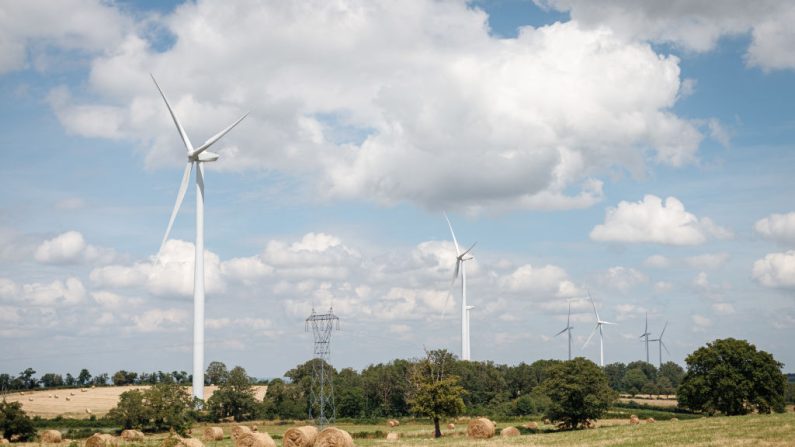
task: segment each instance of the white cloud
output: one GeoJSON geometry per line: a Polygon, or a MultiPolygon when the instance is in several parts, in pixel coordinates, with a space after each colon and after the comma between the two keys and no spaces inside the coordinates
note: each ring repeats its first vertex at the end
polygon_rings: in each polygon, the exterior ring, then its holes
{"type": "Polygon", "coordinates": [[[786,214],[773,214],[757,221],[754,226],[755,231],[764,237],[783,244],[795,244],[795,212],[791,212],[786,214]]]}
{"type": "Polygon", "coordinates": [[[95,246],[87,244],[82,234],[76,231],[68,231],[51,239],[43,241],[35,250],[34,257],[38,262],[48,264],[64,264],[84,262],[107,263],[112,262],[116,256],[114,250],[95,246]]]}
{"type": "Polygon", "coordinates": [[[607,0],[596,2],[585,0],[533,0],[538,4],[570,12],[572,19],[588,27],[609,27],[625,38],[671,43],[691,51],[704,52],[713,49],[721,37],[751,34],[751,42],[746,54],[747,64],[767,69],[795,69],[795,32],[790,25],[795,19],[795,7],[791,3],[774,0],[762,0],[751,2],[740,0],[725,0],[717,2],[709,0],[688,0],[669,2],[662,8],[657,0],[607,0]]]}
{"type": "Polygon", "coordinates": [[[499,278],[498,283],[501,289],[511,293],[518,294],[532,298],[547,300],[554,297],[571,297],[581,293],[577,286],[570,280],[565,270],[557,266],[547,265],[540,267],[534,267],[529,264],[525,264],[512,272],[499,278]]]}
{"type": "Polygon", "coordinates": [[[648,267],[657,268],[666,268],[670,265],[670,261],[667,257],[658,254],[650,256],[644,261],[644,265],[648,267]]]}
{"type": "Polygon", "coordinates": [[[217,147],[222,156],[218,168],[279,170],[309,181],[320,198],[363,198],[387,204],[409,201],[425,207],[463,208],[474,213],[484,208],[572,208],[589,206],[603,198],[601,176],[616,168],[642,175],[648,162],[678,166],[695,161],[702,136],[699,123],[680,118],[671,110],[683,91],[678,58],[657,54],[649,44],[625,41],[607,29],[584,29],[574,22],[523,28],[515,40],[490,36],[485,13],[462,2],[349,0],[335,3],[273,2],[252,7],[203,1],[183,5],[157,23],[175,36],[175,46],[159,51],[142,36],[129,31],[123,40],[112,40],[112,50],[94,59],[88,84],[92,99],[73,98],[65,89],[54,89],[49,101],[65,128],[82,136],[139,139],[150,167],[175,162],[181,153],[174,150],[175,132],[147,73],[154,71],[187,129],[217,129],[249,109],[254,112],[217,147]],[[207,68],[207,59],[215,66],[235,66],[231,72],[207,68]],[[268,54],[268,58],[252,58],[250,54],[268,54]]]}
{"type": "Polygon", "coordinates": [[[790,250],[782,253],[771,253],[766,255],[765,258],[755,261],[752,271],[753,278],[765,287],[778,288],[795,288],[795,250],[790,250]]]}
{"type": "Polygon", "coordinates": [[[688,265],[694,268],[703,270],[706,269],[716,269],[721,267],[729,260],[729,254],[724,252],[719,253],[709,253],[685,258],[688,265]]]}
{"type": "Polygon", "coordinates": [[[658,281],[654,283],[654,288],[655,292],[660,293],[665,293],[670,291],[673,289],[673,285],[671,282],[665,281],[658,281]]]}
{"type": "Polygon", "coordinates": [[[37,306],[49,307],[59,305],[74,305],[82,303],[86,295],[86,291],[82,282],[78,278],[70,277],[63,281],[57,280],[48,284],[38,283],[22,284],[21,291],[25,302],[37,306]]]}
{"type": "Polygon", "coordinates": [[[99,290],[91,293],[92,299],[98,304],[104,308],[113,309],[120,309],[124,303],[123,298],[119,295],[112,292],[99,290]]]}
{"type": "Polygon", "coordinates": [[[693,330],[697,332],[703,331],[708,327],[712,326],[712,321],[708,318],[698,314],[694,314],[691,318],[694,325],[693,330]]]}
{"type": "Polygon", "coordinates": [[[631,202],[621,201],[616,208],[607,208],[605,222],[595,227],[590,234],[591,239],[599,241],[634,243],[654,243],[672,245],[697,245],[705,242],[708,237],[723,238],[731,237],[731,231],[717,226],[707,218],[700,219],[686,211],[682,202],[673,197],[668,197],[663,204],[662,199],[653,195],[646,195],[641,202],[631,202]]]}
{"type": "Polygon", "coordinates": [[[186,323],[189,315],[186,310],[173,308],[167,309],[160,309],[156,308],[132,316],[132,320],[134,324],[133,329],[139,332],[173,332],[185,330],[188,327],[186,323]]]}
{"type": "Polygon", "coordinates": [[[610,268],[605,272],[599,275],[599,282],[606,286],[620,290],[625,291],[639,284],[647,282],[648,278],[645,274],[635,269],[621,266],[615,266],[610,268]]]}
{"type": "Polygon", "coordinates": [[[717,314],[722,315],[730,315],[735,313],[735,309],[732,303],[714,303],[711,307],[717,314]]]}

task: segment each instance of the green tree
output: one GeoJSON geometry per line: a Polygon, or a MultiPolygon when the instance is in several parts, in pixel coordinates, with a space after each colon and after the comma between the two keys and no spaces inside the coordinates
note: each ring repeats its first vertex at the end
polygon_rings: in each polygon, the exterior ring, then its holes
{"type": "Polygon", "coordinates": [[[426,353],[426,357],[414,365],[411,376],[411,382],[413,386],[409,403],[413,412],[418,415],[430,417],[434,423],[434,438],[441,437],[440,424],[440,417],[455,416],[465,409],[462,397],[466,391],[459,384],[459,377],[449,374],[454,358],[445,350],[435,350],[426,353]]]}
{"type": "Polygon", "coordinates": [[[338,417],[347,418],[358,418],[364,416],[365,404],[365,399],[361,376],[356,371],[351,368],[344,368],[339,372],[335,378],[334,385],[336,412],[338,417]]]}
{"type": "Polygon", "coordinates": [[[178,433],[184,436],[192,423],[191,411],[193,407],[193,399],[186,389],[173,381],[159,383],[146,390],[144,394],[147,410],[147,414],[154,428],[158,430],[168,430],[173,429],[178,433]]]}
{"type": "Polygon", "coordinates": [[[144,402],[144,393],[138,390],[130,390],[121,394],[116,407],[110,410],[107,417],[126,429],[136,428],[139,429],[143,428],[149,419],[150,412],[144,402]]]}
{"type": "Polygon", "coordinates": [[[87,369],[83,368],[80,372],[77,378],[77,381],[80,386],[84,386],[90,384],[92,376],[87,369]]]}
{"type": "Polygon", "coordinates": [[[22,409],[21,403],[17,402],[6,403],[5,399],[0,402],[0,436],[10,440],[12,436],[16,437],[21,441],[30,441],[35,437],[36,433],[35,429],[31,420],[22,409]]]}
{"type": "Polygon", "coordinates": [[[270,382],[263,404],[263,408],[264,416],[268,419],[299,419],[306,418],[308,414],[307,409],[308,396],[304,393],[302,388],[296,384],[287,384],[280,379],[275,379],[270,382]]]}
{"type": "Polygon", "coordinates": [[[640,368],[633,368],[628,370],[624,375],[623,384],[623,389],[634,396],[642,391],[643,387],[650,381],[640,368]]]}
{"type": "Polygon", "coordinates": [[[73,387],[75,386],[77,382],[75,378],[69,373],[67,373],[65,379],[65,385],[69,387],[73,387]]]}
{"type": "Polygon", "coordinates": [[[594,363],[581,357],[568,361],[562,362],[548,369],[548,377],[540,386],[540,391],[549,398],[550,403],[545,415],[552,420],[559,421],[562,427],[570,429],[575,428],[590,419],[597,419],[606,411],[617,396],[615,391],[610,388],[605,373],[594,363]]]}
{"type": "Polygon", "coordinates": [[[64,385],[63,377],[59,374],[53,373],[46,373],[41,377],[40,381],[43,387],[48,388],[60,387],[64,385]]]}
{"type": "Polygon", "coordinates": [[[606,365],[603,369],[608,379],[608,382],[612,389],[619,392],[625,391],[624,384],[624,377],[626,373],[627,369],[626,365],[618,362],[606,365]]]}
{"type": "Polygon", "coordinates": [[[729,338],[716,340],[690,354],[686,359],[687,371],[677,392],[679,405],[697,411],[704,411],[713,415],[717,410],[727,415],[743,415],[755,410],[760,413],[781,412],[785,410],[784,401],[786,378],[781,371],[783,364],[775,360],[772,355],[764,351],[757,351],[756,347],[744,340],[729,338]]]}
{"type": "Polygon", "coordinates": [[[648,382],[654,383],[656,381],[658,372],[656,367],[648,362],[642,361],[635,361],[628,364],[626,368],[628,372],[631,369],[636,368],[641,370],[647,378],[648,382]]]}
{"type": "Polygon", "coordinates": [[[209,364],[205,374],[205,378],[206,384],[213,385],[219,385],[225,382],[228,377],[229,373],[226,366],[223,362],[214,361],[209,364]]]}
{"type": "Polygon", "coordinates": [[[17,381],[21,384],[21,388],[27,389],[31,389],[36,387],[38,382],[34,376],[37,372],[31,368],[27,368],[18,375],[17,381]]]}
{"type": "Polygon", "coordinates": [[[107,373],[103,373],[98,375],[93,378],[93,384],[97,386],[106,386],[108,383],[110,379],[107,373]]]}
{"type": "Polygon", "coordinates": [[[242,367],[237,366],[230,371],[227,378],[219,387],[207,401],[207,407],[210,414],[215,421],[225,417],[231,416],[237,421],[252,419],[256,416],[257,407],[257,403],[254,390],[251,379],[242,367]]]}
{"type": "Polygon", "coordinates": [[[665,376],[670,383],[671,387],[677,388],[681,382],[685,374],[684,369],[679,365],[671,361],[668,361],[660,366],[658,373],[658,381],[665,376]]]}

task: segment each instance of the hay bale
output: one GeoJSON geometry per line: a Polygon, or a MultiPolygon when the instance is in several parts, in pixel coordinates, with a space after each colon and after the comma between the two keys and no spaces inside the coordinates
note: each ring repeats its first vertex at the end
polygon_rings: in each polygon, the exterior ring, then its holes
{"type": "Polygon", "coordinates": [[[96,433],[89,437],[85,442],[85,447],[114,447],[118,445],[117,441],[112,435],[101,433],[96,433]]]}
{"type": "Polygon", "coordinates": [[[28,398],[28,402],[29,401],[31,402],[35,400],[32,398],[28,398]]]}
{"type": "Polygon", "coordinates": [[[546,418],[543,421],[544,425],[551,425],[551,423],[550,419],[546,418]]]}
{"type": "Polygon", "coordinates": [[[142,431],[136,430],[123,430],[120,435],[121,439],[125,441],[143,441],[145,437],[142,431]]]}
{"type": "Polygon", "coordinates": [[[276,447],[276,445],[272,438],[266,433],[256,433],[250,432],[241,435],[235,442],[235,447],[276,447]]]}
{"type": "Polygon", "coordinates": [[[70,396],[75,396],[75,393],[74,392],[70,392],[70,396]]]}
{"type": "Polygon", "coordinates": [[[90,408],[86,408],[85,410],[86,414],[92,414],[92,412],[90,408]]]}
{"type": "Polygon", "coordinates": [[[494,422],[486,418],[476,418],[469,421],[467,428],[467,436],[477,439],[487,439],[494,436],[496,428],[494,422]]]}
{"type": "Polygon", "coordinates": [[[656,422],[654,418],[649,417],[649,418],[646,419],[646,423],[654,423],[656,422]]]}
{"type": "Polygon", "coordinates": [[[516,427],[510,426],[501,430],[500,435],[503,437],[513,437],[521,435],[519,431],[516,427]]]}
{"type": "Polygon", "coordinates": [[[233,440],[237,441],[243,435],[252,433],[251,429],[250,428],[246,426],[237,425],[231,428],[231,436],[233,440]]]}
{"type": "Polygon", "coordinates": [[[205,427],[203,434],[203,439],[206,441],[218,441],[223,440],[224,436],[223,428],[219,427],[205,427]]]}
{"type": "Polygon", "coordinates": [[[640,422],[639,418],[635,415],[631,415],[630,419],[629,420],[630,425],[639,425],[640,423],[640,422]]]}
{"type": "Polygon", "coordinates": [[[10,441],[4,438],[0,438],[0,445],[5,445],[10,444],[10,441]]]}
{"type": "Polygon", "coordinates": [[[250,428],[252,431],[253,432],[257,432],[258,430],[257,426],[253,425],[251,425],[250,428]]]}
{"type": "Polygon", "coordinates": [[[525,428],[533,430],[538,430],[539,426],[538,427],[538,423],[532,421],[525,424],[524,425],[525,428]]]}
{"type": "Polygon", "coordinates": [[[54,430],[46,430],[39,434],[40,442],[45,443],[60,443],[62,440],[62,435],[60,431],[54,430]]]}
{"type": "Polygon", "coordinates": [[[448,423],[447,426],[448,429],[453,430],[457,427],[456,426],[454,423],[448,423]]]}
{"type": "Polygon", "coordinates": [[[52,394],[48,394],[48,398],[52,398],[54,396],[52,394]]]}
{"type": "Polygon", "coordinates": [[[80,391],[84,393],[89,391],[87,390],[89,389],[84,388],[83,387],[80,391]]]}
{"type": "Polygon", "coordinates": [[[69,397],[65,397],[66,402],[67,401],[71,401],[71,398],[69,397]]]}
{"type": "Polygon", "coordinates": [[[386,440],[389,441],[398,441],[400,436],[399,437],[399,433],[395,432],[389,432],[386,437],[386,440]]]}
{"type": "Polygon", "coordinates": [[[592,420],[589,419],[584,422],[584,427],[587,429],[595,429],[596,427],[596,422],[592,420]]]}
{"type": "Polygon", "coordinates": [[[318,435],[318,430],[313,426],[302,426],[288,429],[283,436],[283,447],[313,447],[318,435]]]}
{"type": "Polygon", "coordinates": [[[60,397],[57,395],[52,396],[56,399],[57,399],[60,397]]]}
{"type": "Polygon", "coordinates": [[[204,445],[199,439],[193,438],[186,438],[178,437],[177,442],[175,447],[204,447],[204,445]]]}
{"type": "Polygon", "coordinates": [[[678,418],[674,417],[670,418],[670,421],[673,422],[677,422],[678,420],[678,418]]]}
{"type": "Polygon", "coordinates": [[[353,439],[347,431],[332,427],[327,427],[319,433],[316,439],[315,447],[353,447],[354,445],[353,439]]]}

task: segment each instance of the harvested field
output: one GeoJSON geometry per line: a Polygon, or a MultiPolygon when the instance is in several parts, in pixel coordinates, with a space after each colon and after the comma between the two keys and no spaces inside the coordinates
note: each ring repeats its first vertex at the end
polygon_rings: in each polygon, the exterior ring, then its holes
{"type": "MultiPolygon", "coordinates": [[[[115,407],[121,394],[126,391],[137,389],[143,390],[150,387],[142,384],[141,386],[115,386],[91,388],[85,388],[83,392],[79,389],[62,389],[55,391],[51,390],[27,391],[23,395],[19,393],[11,393],[6,396],[8,402],[20,402],[24,411],[31,417],[38,416],[45,418],[53,418],[57,416],[62,416],[67,418],[86,419],[93,415],[99,417],[103,416],[111,409],[115,407]],[[70,396],[70,400],[58,398],[48,396],[61,395],[70,396]],[[73,397],[70,393],[74,393],[73,397]]],[[[266,392],[268,386],[255,386],[257,399],[261,400],[266,392]]],[[[218,387],[208,385],[205,389],[205,399],[209,398],[218,387]]]]}

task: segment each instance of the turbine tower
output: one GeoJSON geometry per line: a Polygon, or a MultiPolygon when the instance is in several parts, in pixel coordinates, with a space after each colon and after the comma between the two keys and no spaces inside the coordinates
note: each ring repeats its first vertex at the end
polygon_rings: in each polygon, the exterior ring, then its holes
{"type": "Polygon", "coordinates": [[[646,363],[650,363],[649,360],[649,337],[651,334],[648,330],[648,315],[646,312],[645,322],[645,326],[644,333],[640,335],[641,336],[638,338],[645,339],[646,359],[646,363]]]}
{"type": "Polygon", "coordinates": [[[157,83],[153,75],[151,76],[167,107],[180,136],[187,150],[187,162],[171,216],[157,256],[157,261],[167,241],[175,219],[185,195],[192,170],[195,164],[196,170],[196,226],[194,280],[194,330],[193,353],[193,396],[203,400],[204,390],[204,304],[205,299],[204,280],[204,182],[203,163],[213,162],[220,158],[218,154],[206,150],[232,129],[248,115],[246,114],[226,128],[214,135],[197,148],[193,147],[184,129],[177,118],[162,90],[157,83]]]}
{"type": "Polygon", "coordinates": [[[572,335],[571,330],[574,328],[570,324],[571,304],[569,301],[568,310],[567,323],[567,327],[559,332],[560,333],[555,334],[555,337],[560,335],[564,333],[564,332],[568,332],[568,360],[571,360],[571,353],[572,335]]]}
{"type": "Polygon", "coordinates": [[[670,356],[670,353],[663,341],[663,336],[665,331],[667,327],[668,322],[667,320],[662,331],[658,339],[651,339],[648,341],[654,342],[658,342],[659,359],[659,363],[658,368],[661,367],[662,363],[662,349],[666,349],[665,350],[670,356]]]}
{"type": "Polygon", "coordinates": [[[451,287],[455,284],[460,271],[462,288],[461,342],[462,343],[461,356],[462,360],[470,360],[470,343],[468,313],[466,295],[466,274],[465,261],[473,259],[473,256],[465,256],[473,249],[477,242],[473,243],[470,248],[462,252],[460,249],[449,219],[444,212],[444,216],[448,224],[452,236],[456,251],[456,260],[451,287]]]}
{"type": "MultiPolygon", "coordinates": [[[[467,305],[466,308],[466,330],[467,334],[470,334],[470,322],[471,310],[475,308],[476,306],[471,305],[467,305]]],[[[468,357],[472,358],[471,357],[471,348],[469,344],[469,337],[467,337],[467,351],[468,357]]]]}
{"type": "Polygon", "coordinates": [[[603,332],[602,325],[615,325],[616,323],[605,321],[600,319],[599,315],[594,302],[591,297],[589,292],[588,297],[592,304],[595,314],[597,323],[592,332],[584,344],[582,350],[586,347],[597,330],[597,328],[599,332],[600,344],[600,366],[604,367],[604,355],[603,336],[603,332]]]}

